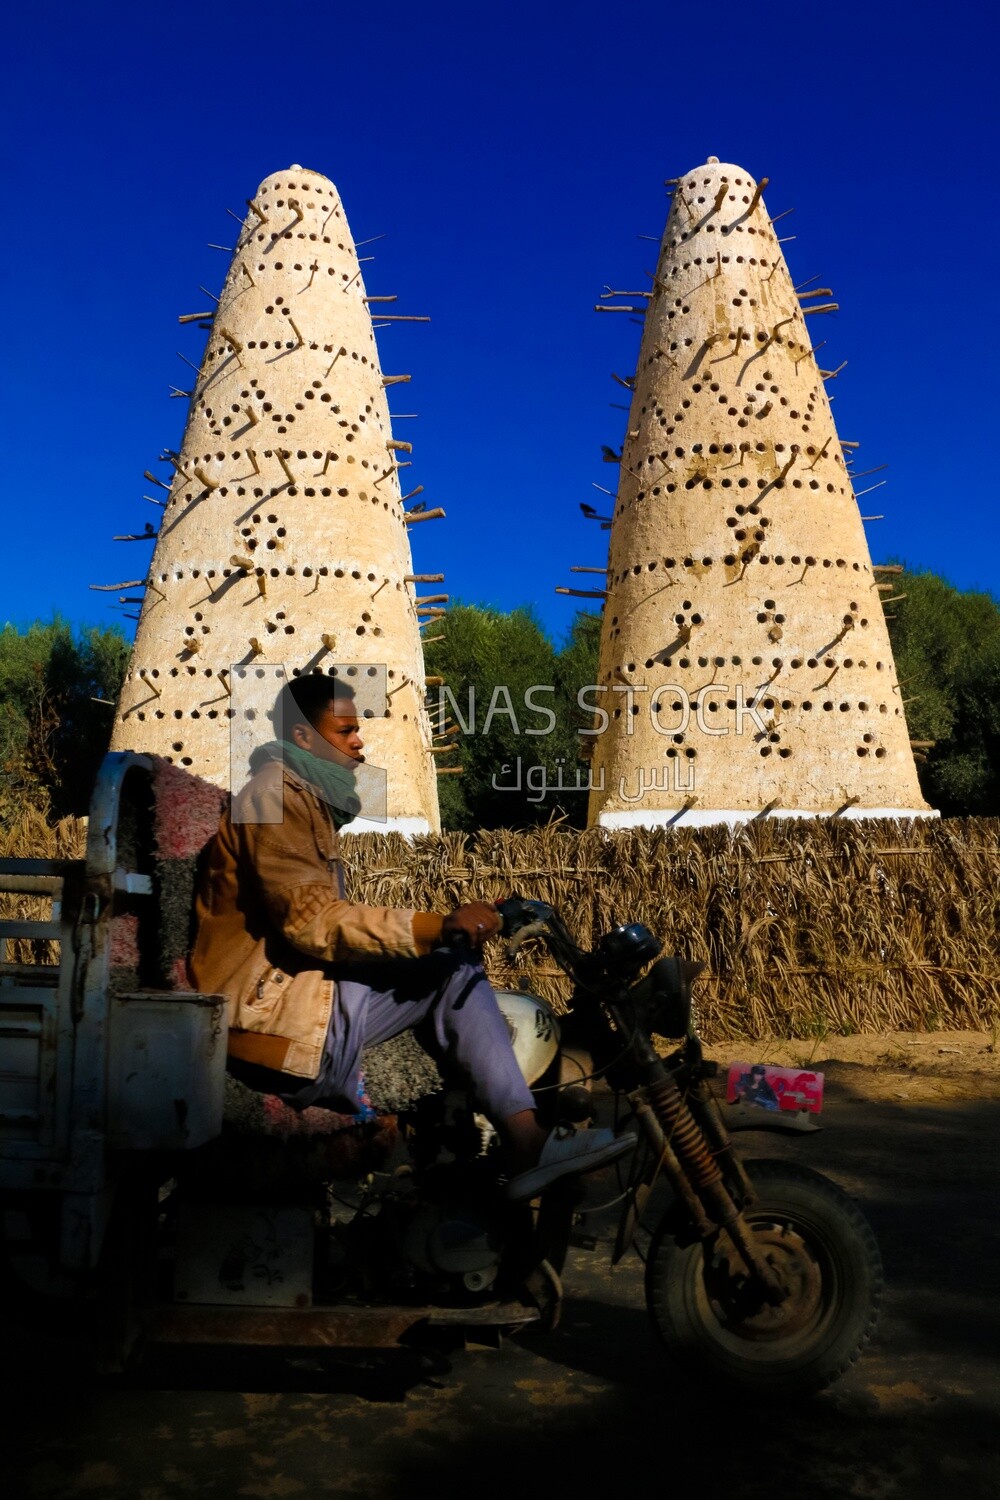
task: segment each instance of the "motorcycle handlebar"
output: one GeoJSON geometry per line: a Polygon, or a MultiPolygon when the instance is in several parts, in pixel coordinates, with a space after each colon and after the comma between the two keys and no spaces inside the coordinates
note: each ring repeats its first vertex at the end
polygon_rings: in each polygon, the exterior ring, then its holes
{"type": "Polygon", "coordinates": [[[554,908],[543,902],[515,896],[511,896],[496,904],[501,921],[501,932],[508,937],[514,936],[520,930],[529,925],[547,922],[555,915],[554,908]]]}

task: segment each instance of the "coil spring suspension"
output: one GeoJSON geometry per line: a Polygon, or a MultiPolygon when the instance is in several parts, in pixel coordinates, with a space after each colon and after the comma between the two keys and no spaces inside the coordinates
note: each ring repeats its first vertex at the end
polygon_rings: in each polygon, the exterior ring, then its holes
{"type": "Polygon", "coordinates": [[[721,1178],[722,1173],[705,1140],[703,1134],[673,1077],[667,1075],[646,1086],[646,1096],[663,1130],[696,1189],[710,1186],[721,1178]]]}
{"type": "Polygon", "coordinates": [[[646,1085],[646,1097],[674,1154],[700,1203],[714,1224],[726,1231],[750,1275],[755,1278],[764,1301],[773,1306],[780,1305],[789,1294],[775,1274],[762,1250],[755,1244],[753,1235],[725,1185],[721,1169],[674,1078],[667,1074],[646,1085]]]}

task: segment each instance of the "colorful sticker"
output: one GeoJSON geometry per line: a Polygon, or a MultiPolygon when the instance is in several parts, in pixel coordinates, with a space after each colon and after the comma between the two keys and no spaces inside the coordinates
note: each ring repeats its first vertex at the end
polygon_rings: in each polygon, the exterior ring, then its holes
{"type": "Polygon", "coordinates": [[[824,1081],[823,1073],[790,1068],[773,1067],[768,1065],[738,1062],[730,1066],[727,1078],[727,1104],[742,1101],[747,1104],[773,1111],[808,1111],[817,1114],[821,1111],[824,1081]]]}

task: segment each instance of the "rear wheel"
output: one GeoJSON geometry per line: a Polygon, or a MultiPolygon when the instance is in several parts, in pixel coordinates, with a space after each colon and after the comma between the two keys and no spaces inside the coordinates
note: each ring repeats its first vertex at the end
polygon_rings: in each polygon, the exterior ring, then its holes
{"type": "Polygon", "coordinates": [[[757,1197],[743,1216],[788,1295],[778,1307],[763,1305],[751,1295],[744,1266],[724,1235],[704,1244],[677,1246],[663,1221],[654,1236],[647,1263],[646,1302],[653,1324],[670,1357],[689,1371],[694,1365],[707,1377],[763,1399],[781,1399],[813,1393],[834,1381],[854,1362],[874,1332],[883,1285],[881,1260],[873,1233],[857,1205],[829,1179],[800,1166],[776,1160],[746,1162],[757,1197]]]}

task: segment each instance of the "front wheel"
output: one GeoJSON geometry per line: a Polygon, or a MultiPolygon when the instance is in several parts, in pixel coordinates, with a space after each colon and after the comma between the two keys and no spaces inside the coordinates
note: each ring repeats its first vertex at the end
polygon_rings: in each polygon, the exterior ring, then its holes
{"type": "Polygon", "coordinates": [[[715,1381],[767,1400],[812,1394],[833,1382],[855,1361],[874,1332],[883,1285],[881,1259],[873,1233],[857,1205],[829,1179],[800,1166],[774,1159],[746,1162],[757,1198],[743,1214],[765,1255],[789,1295],[775,1308],[749,1297],[745,1267],[721,1236],[710,1242],[677,1246],[664,1220],[655,1233],[647,1260],[646,1297],[648,1312],[669,1356],[687,1371],[694,1367],[715,1381]]]}

